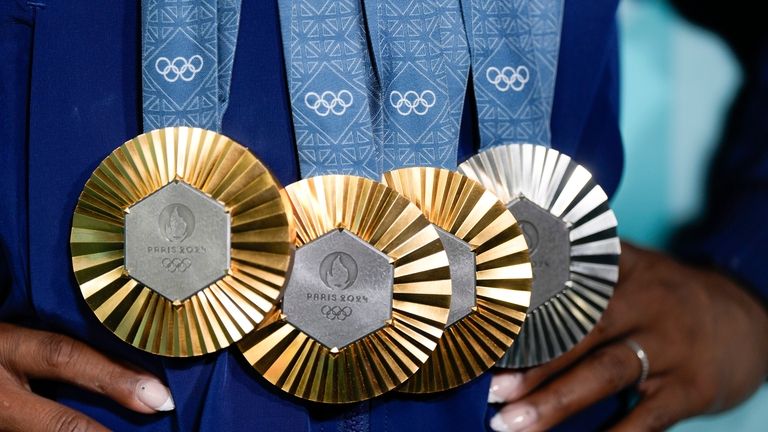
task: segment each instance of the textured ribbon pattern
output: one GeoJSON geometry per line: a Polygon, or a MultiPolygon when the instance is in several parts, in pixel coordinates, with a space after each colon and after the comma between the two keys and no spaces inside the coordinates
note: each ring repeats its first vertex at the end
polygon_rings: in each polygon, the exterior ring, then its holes
{"type": "MultiPolygon", "coordinates": [[[[296,141],[303,178],[326,174],[350,174],[379,179],[383,171],[410,166],[432,166],[455,169],[460,125],[470,66],[472,70],[482,148],[516,141],[550,144],[549,120],[552,108],[563,0],[279,0],[281,27],[296,141]]],[[[367,430],[370,425],[367,417],[368,405],[356,405],[337,425],[337,430],[367,430]]]]}
{"type": "MultiPolygon", "coordinates": [[[[481,149],[512,142],[525,142],[550,145],[549,119],[542,94],[543,83],[534,42],[529,0],[462,0],[462,6],[472,59],[473,80],[478,114],[481,149]]],[[[541,4],[549,0],[535,0],[541,4]]]]}
{"type": "Polygon", "coordinates": [[[532,36],[541,83],[540,98],[540,104],[548,123],[551,118],[552,108],[554,97],[563,16],[564,0],[531,0],[529,4],[532,36]]]}
{"type": "Polygon", "coordinates": [[[241,0],[217,0],[217,32],[218,38],[217,42],[218,80],[218,118],[219,130],[225,112],[229,102],[231,80],[238,34],[240,16],[241,12],[241,0]]]}
{"type": "Polygon", "coordinates": [[[459,126],[463,104],[469,67],[469,60],[458,0],[423,1],[417,0],[365,0],[371,38],[374,42],[377,63],[382,89],[384,171],[409,166],[432,166],[455,169],[456,165],[459,126]]]}
{"type": "Polygon", "coordinates": [[[329,174],[344,174],[378,178],[382,168],[382,160],[375,136],[379,133],[375,128],[380,127],[380,111],[377,101],[378,87],[368,52],[362,8],[358,0],[280,0],[280,16],[284,50],[287,67],[295,134],[302,177],[329,174]]]}
{"type": "Polygon", "coordinates": [[[240,0],[143,0],[142,5],[142,63],[144,126],[145,131],[171,126],[194,126],[216,131],[221,130],[221,121],[227,105],[241,6],[240,0]]]}
{"type": "Polygon", "coordinates": [[[438,8],[443,12],[442,29],[442,46],[446,59],[446,75],[449,97],[449,117],[454,124],[456,132],[454,144],[457,148],[452,151],[451,164],[444,164],[443,168],[456,169],[458,146],[458,138],[467,90],[471,62],[467,36],[463,22],[462,11],[460,1],[456,0],[437,0],[438,8]]]}

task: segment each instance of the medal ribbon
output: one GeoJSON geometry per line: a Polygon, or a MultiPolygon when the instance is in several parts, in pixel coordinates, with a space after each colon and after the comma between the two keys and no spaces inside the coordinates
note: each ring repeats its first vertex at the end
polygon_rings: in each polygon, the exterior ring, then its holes
{"type": "MultiPolygon", "coordinates": [[[[470,65],[474,71],[473,83],[477,100],[481,145],[487,147],[512,141],[523,141],[550,144],[549,124],[559,43],[562,0],[535,0],[535,4],[520,0],[279,0],[281,27],[294,126],[302,177],[329,174],[349,174],[379,179],[382,171],[414,165],[455,168],[460,124],[470,65]]],[[[367,419],[366,407],[361,405],[342,423],[357,431],[351,424],[367,419]]]]}
{"type": "Polygon", "coordinates": [[[474,90],[476,99],[481,149],[511,143],[525,142],[549,146],[551,139],[549,125],[552,108],[563,11],[563,0],[462,0],[462,9],[471,52],[474,90]]]}
{"type": "Polygon", "coordinates": [[[302,177],[330,174],[355,175],[378,179],[382,169],[382,155],[376,139],[376,128],[380,126],[377,83],[368,52],[363,14],[359,0],[279,0],[280,18],[295,134],[302,177]]]}
{"type": "MultiPolygon", "coordinates": [[[[458,134],[470,63],[461,17],[459,0],[406,1],[402,0],[365,0],[344,0],[338,1],[280,0],[280,17],[297,148],[303,177],[327,174],[354,174],[379,180],[383,171],[405,166],[424,165],[456,169],[458,134]],[[369,51],[366,34],[366,23],[373,52],[369,51]]],[[[338,424],[339,430],[364,431],[369,429],[367,402],[355,406],[338,424]]]]}
{"type": "Polygon", "coordinates": [[[469,71],[469,58],[465,34],[461,21],[460,0],[365,0],[366,15],[381,85],[382,127],[382,145],[384,156],[384,171],[411,166],[429,166],[456,169],[459,130],[469,71]]]}
{"type": "Polygon", "coordinates": [[[564,0],[534,0],[529,2],[529,13],[531,24],[532,36],[541,84],[539,93],[541,105],[548,125],[550,124],[554,95],[564,8],[564,0]]]}
{"type": "Polygon", "coordinates": [[[142,66],[144,127],[145,131],[171,126],[192,126],[220,132],[223,116],[227,106],[239,24],[241,0],[142,0],[142,66]]]}
{"type": "Polygon", "coordinates": [[[382,172],[400,167],[420,165],[455,168],[459,128],[470,63],[458,0],[409,1],[405,0],[366,0],[349,0],[320,2],[308,0],[280,0],[280,15],[297,147],[303,177],[326,174],[351,174],[379,179],[382,172]],[[366,35],[366,23],[373,52],[369,51],[366,35]]]}

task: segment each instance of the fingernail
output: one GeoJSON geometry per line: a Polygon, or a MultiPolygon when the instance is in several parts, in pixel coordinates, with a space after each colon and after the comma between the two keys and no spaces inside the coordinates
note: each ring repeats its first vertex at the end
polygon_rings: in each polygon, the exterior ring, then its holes
{"type": "Polygon", "coordinates": [[[514,399],[522,395],[522,373],[506,373],[494,376],[491,382],[491,386],[489,390],[488,401],[490,403],[500,403],[514,399]]]}
{"type": "Polygon", "coordinates": [[[493,386],[489,389],[488,402],[489,403],[494,404],[503,403],[504,399],[499,396],[493,386]]]}
{"type": "Polygon", "coordinates": [[[170,390],[158,381],[149,379],[145,379],[140,381],[137,386],[136,395],[138,400],[148,407],[157,411],[169,411],[174,410],[175,406],[170,390]]]}
{"type": "Polygon", "coordinates": [[[490,425],[491,429],[496,432],[507,432],[509,431],[508,427],[504,421],[500,414],[496,414],[491,418],[490,425]]]}
{"type": "Polygon", "coordinates": [[[507,408],[493,417],[490,424],[491,428],[497,432],[519,432],[524,430],[532,425],[536,422],[538,417],[534,408],[530,406],[518,406],[520,407],[507,408]]]}

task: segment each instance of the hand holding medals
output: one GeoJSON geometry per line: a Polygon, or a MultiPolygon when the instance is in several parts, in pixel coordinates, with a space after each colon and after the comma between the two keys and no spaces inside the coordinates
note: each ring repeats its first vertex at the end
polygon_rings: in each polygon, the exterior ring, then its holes
{"type": "MultiPolygon", "coordinates": [[[[492,44],[516,37],[500,27],[477,33],[477,16],[505,11],[471,8],[440,11],[466,23],[452,47],[437,46],[429,29],[433,15],[410,17],[384,0],[367,2],[368,20],[375,20],[369,53],[362,10],[351,11],[337,31],[351,41],[348,50],[314,42],[313,26],[293,25],[294,15],[281,14],[293,114],[302,173],[309,178],[281,188],[260,161],[245,148],[216,132],[180,127],[152,130],[122,145],[101,163],[86,184],[74,214],[71,241],[73,267],[84,298],[100,321],[123,340],[143,350],[166,356],[206,355],[236,343],[250,364],[269,382],[300,398],[327,403],[347,403],[371,398],[395,389],[412,393],[437,392],[457,387],[481,375],[511,350],[500,366],[519,367],[545,362],[567,351],[589,332],[608,302],[617,276],[618,242],[607,198],[585,170],[565,156],[541,146],[511,145],[533,125],[532,136],[546,143],[554,77],[534,67],[540,55],[530,37],[516,52],[508,43],[490,50],[492,44]],[[479,110],[478,124],[483,152],[460,167],[461,174],[432,166],[456,168],[459,128],[470,67],[479,110]],[[416,51],[393,49],[413,38],[430,47],[424,59],[416,51]],[[399,30],[404,19],[421,19],[408,38],[399,30]],[[306,58],[305,44],[329,49],[306,58]],[[385,173],[380,182],[343,173],[379,178],[383,170],[410,166],[385,173]],[[521,78],[519,85],[499,86],[499,82],[521,78]]],[[[203,67],[220,57],[189,41],[173,41],[174,58],[198,60],[181,81],[167,78],[171,67],[148,69],[146,65],[165,63],[167,44],[144,37],[145,124],[195,117],[218,129],[227,99],[230,67],[203,67]],[[207,106],[202,117],[193,102],[169,113],[162,111],[180,101],[151,102],[181,95],[189,102],[200,96],[192,82],[198,74],[222,104],[207,106]]],[[[511,14],[522,20],[523,10],[511,14]]]]}
{"type": "Polygon", "coordinates": [[[491,188],[487,191],[478,183],[457,173],[435,168],[408,168],[385,173],[382,184],[355,176],[320,176],[292,184],[282,194],[271,175],[252,154],[226,137],[200,129],[169,128],[144,134],[118,148],[97,169],[85,187],[75,213],[71,241],[75,273],[86,301],[100,320],[123,340],[147,351],[170,356],[200,355],[222,349],[249,334],[239,345],[248,361],[269,381],[294,395],[314,401],[337,403],[365,400],[399,387],[406,392],[434,392],[456,387],[482,374],[512,346],[503,366],[529,365],[549,360],[574,346],[596,322],[607,303],[617,275],[618,242],[615,236],[615,222],[604,195],[585,170],[555,151],[529,145],[498,147],[463,164],[461,170],[491,188]],[[531,267],[527,253],[530,246],[535,263],[548,262],[533,269],[533,310],[525,316],[530,299],[531,267]],[[512,344],[522,327],[524,343],[512,344]],[[296,261],[286,283],[292,258],[296,261]]]}

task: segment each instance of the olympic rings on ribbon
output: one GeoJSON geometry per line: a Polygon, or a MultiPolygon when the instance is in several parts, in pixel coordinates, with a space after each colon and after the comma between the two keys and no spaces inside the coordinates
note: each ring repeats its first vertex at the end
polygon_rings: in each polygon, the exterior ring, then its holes
{"type": "Polygon", "coordinates": [[[352,93],[347,90],[341,90],[337,94],[331,91],[325,91],[321,94],[314,92],[310,92],[306,93],[304,100],[307,107],[313,110],[318,116],[325,117],[332,113],[337,116],[341,116],[346,112],[347,108],[351,106],[354,101],[352,93]]]}
{"type": "Polygon", "coordinates": [[[430,108],[436,104],[436,95],[430,90],[424,90],[420,94],[410,89],[403,94],[398,91],[392,91],[390,94],[390,103],[397,111],[401,116],[407,116],[413,113],[420,116],[426,115],[430,108]]]}
{"type": "Polygon", "coordinates": [[[186,271],[192,264],[191,259],[187,258],[166,258],[168,257],[162,259],[161,263],[163,267],[171,273],[177,272],[182,273],[186,271]]]}
{"type": "Polygon", "coordinates": [[[489,67],[486,71],[486,79],[492,84],[501,92],[505,92],[511,89],[517,92],[522,91],[530,78],[529,71],[527,67],[523,65],[517,67],[505,66],[500,70],[496,67],[489,67]]]}
{"type": "Polygon", "coordinates": [[[160,57],[156,60],[155,65],[156,71],[162,75],[167,82],[174,82],[180,79],[186,82],[193,80],[198,72],[202,70],[204,64],[203,59],[200,55],[193,55],[188,59],[180,56],[170,60],[166,57],[160,57]]]}
{"type": "Polygon", "coordinates": [[[349,317],[352,313],[352,309],[348,306],[341,307],[339,306],[331,306],[325,305],[321,307],[321,312],[328,320],[335,321],[333,320],[343,321],[349,317]]]}

